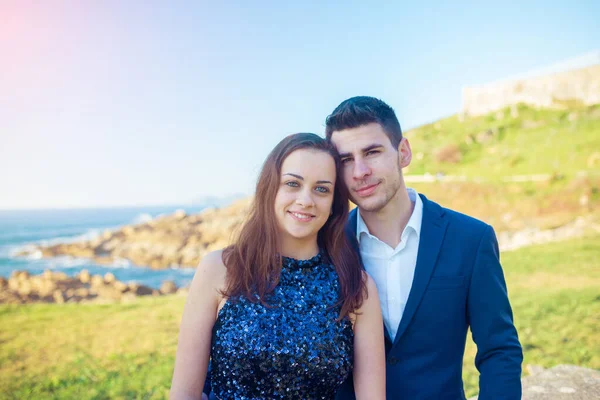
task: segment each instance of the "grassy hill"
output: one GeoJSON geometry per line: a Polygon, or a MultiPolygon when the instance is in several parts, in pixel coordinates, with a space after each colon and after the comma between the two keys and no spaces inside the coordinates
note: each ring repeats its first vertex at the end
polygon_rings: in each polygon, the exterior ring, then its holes
{"type": "Polygon", "coordinates": [[[404,170],[408,185],[447,207],[472,215],[489,223],[499,231],[512,231],[533,227],[544,229],[558,227],[582,215],[598,221],[600,206],[600,105],[588,107],[566,105],[564,110],[537,109],[521,104],[479,117],[462,119],[458,114],[418,128],[406,133],[413,151],[411,166],[404,170]],[[430,174],[439,178],[432,182],[416,182],[410,179],[423,174],[430,174]],[[548,179],[519,181],[519,177],[546,174],[548,179]]]}
{"type": "MultiPolygon", "coordinates": [[[[130,304],[94,305],[50,305],[0,306],[0,399],[42,398],[49,399],[167,399],[177,341],[178,325],[184,302],[183,297],[162,297],[158,298],[141,298],[130,304]]],[[[600,297],[597,290],[600,285],[600,256],[599,235],[585,239],[523,249],[503,255],[503,263],[516,323],[525,353],[525,364],[535,364],[547,367],[565,363],[600,369],[600,355],[595,349],[600,348],[600,297]]],[[[468,395],[476,394],[478,376],[473,364],[475,348],[469,339],[464,364],[464,377],[468,395]]]]}
{"type": "Polygon", "coordinates": [[[407,132],[406,136],[410,141],[413,151],[413,159],[408,174],[440,173],[455,175],[464,175],[470,178],[480,178],[492,181],[501,181],[504,177],[512,175],[549,173],[570,178],[574,177],[578,171],[591,171],[597,175],[600,171],[600,105],[585,107],[567,104],[563,110],[540,109],[519,105],[480,117],[461,119],[459,114],[407,132]]]}

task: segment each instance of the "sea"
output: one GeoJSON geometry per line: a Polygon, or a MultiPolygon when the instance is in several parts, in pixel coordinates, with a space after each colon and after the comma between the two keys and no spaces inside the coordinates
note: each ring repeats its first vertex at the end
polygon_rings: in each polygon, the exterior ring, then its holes
{"type": "Polygon", "coordinates": [[[172,280],[180,287],[188,285],[191,281],[195,270],[191,268],[171,268],[160,270],[155,270],[142,266],[133,265],[124,259],[109,265],[98,265],[91,260],[65,256],[50,258],[42,258],[40,254],[35,254],[25,257],[16,255],[20,252],[34,245],[47,245],[86,240],[101,234],[106,230],[114,230],[126,225],[146,222],[159,216],[171,214],[178,210],[184,210],[188,215],[200,212],[206,206],[151,206],[145,207],[43,210],[0,210],[0,276],[9,278],[14,270],[28,270],[32,275],[41,273],[46,270],[63,272],[70,276],[75,276],[83,269],[87,269],[92,274],[100,274],[113,273],[118,280],[128,283],[133,282],[158,289],[164,280],[172,280]]]}

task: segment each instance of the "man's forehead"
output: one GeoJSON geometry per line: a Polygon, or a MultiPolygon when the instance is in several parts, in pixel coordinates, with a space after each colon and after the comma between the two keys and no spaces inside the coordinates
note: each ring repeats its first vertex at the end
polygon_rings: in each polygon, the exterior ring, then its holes
{"type": "Polygon", "coordinates": [[[332,142],[339,152],[348,152],[359,151],[374,145],[386,145],[389,139],[379,124],[375,123],[365,125],[355,128],[347,129],[333,132],[331,138],[332,142]]]}

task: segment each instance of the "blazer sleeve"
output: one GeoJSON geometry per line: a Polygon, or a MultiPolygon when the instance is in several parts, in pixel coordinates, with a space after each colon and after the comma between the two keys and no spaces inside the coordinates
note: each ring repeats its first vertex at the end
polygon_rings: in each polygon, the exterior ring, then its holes
{"type": "Polygon", "coordinates": [[[523,353],[513,321],[513,316],[507,293],[507,289],[499,257],[499,251],[496,236],[492,227],[488,225],[485,229],[478,248],[472,273],[468,296],[467,315],[471,328],[473,339],[477,346],[477,354],[475,360],[475,365],[480,374],[479,385],[479,400],[494,399],[521,399],[521,367],[523,359],[523,353]]]}

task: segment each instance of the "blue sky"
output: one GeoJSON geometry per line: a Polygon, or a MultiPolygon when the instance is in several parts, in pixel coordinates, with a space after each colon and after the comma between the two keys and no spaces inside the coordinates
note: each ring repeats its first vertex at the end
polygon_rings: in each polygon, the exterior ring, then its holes
{"type": "Polygon", "coordinates": [[[323,134],[325,116],[343,99],[356,95],[378,96],[394,107],[405,130],[459,111],[461,87],[502,79],[600,49],[600,1],[583,1],[455,2],[301,2],[231,2],[85,1],[0,1],[0,208],[37,208],[169,204],[185,204],[205,196],[222,196],[234,193],[252,193],[258,171],[269,150],[287,134],[305,130],[323,134]]]}

